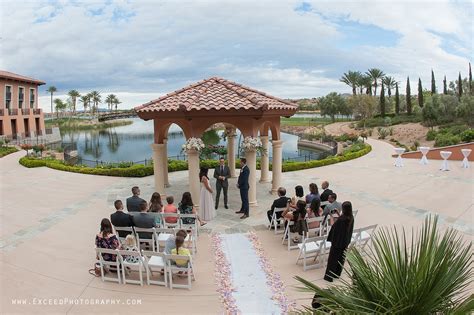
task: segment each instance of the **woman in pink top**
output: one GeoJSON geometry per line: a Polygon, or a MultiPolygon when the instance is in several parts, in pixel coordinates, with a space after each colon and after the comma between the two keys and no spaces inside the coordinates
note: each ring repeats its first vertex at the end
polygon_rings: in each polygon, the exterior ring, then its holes
{"type": "MultiPolygon", "coordinates": [[[[323,211],[320,206],[321,202],[319,198],[315,198],[311,203],[309,208],[307,208],[307,218],[313,218],[322,216],[323,212],[323,211]]],[[[320,224],[319,222],[312,222],[308,224],[308,229],[318,228],[320,224]]]]}
{"type": "MultiPolygon", "coordinates": [[[[163,212],[166,213],[177,213],[177,209],[174,205],[174,200],[173,196],[167,196],[166,201],[167,201],[167,205],[164,206],[163,212]]],[[[172,223],[170,224],[177,223],[177,218],[173,217],[168,217],[165,219],[167,223],[172,223]]]]}

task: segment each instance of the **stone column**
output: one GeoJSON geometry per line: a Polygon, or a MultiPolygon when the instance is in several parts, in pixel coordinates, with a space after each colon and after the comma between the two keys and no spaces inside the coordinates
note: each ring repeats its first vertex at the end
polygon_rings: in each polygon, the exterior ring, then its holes
{"type": "Polygon", "coordinates": [[[168,159],[167,142],[167,138],[166,138],[164,139],[163,140],[164,147],[163,150],[163,178],[165,187],[170,187],[168,173],[168,159]]]}
{"type": "Polygon", "coordinates": [[[188,162],[188,170],[189,190],[191,194],[194,204],[197,209],[199,208],[200,200],[200,191],[199,170],[200,172],[199,163],[199,152],[193,149],[187,150],[188,162]]]}
{"type": "Polygon", "coordinates": [[[263,148],[266,153],[261,155],[261,172],[260,183],[264,183],[269,182],[269,153],[268,149],[269,143],[268,136],[260,136],[263,148]]]}
{"type": "Polygon", "coordinates": [[[282,147],[283,141],[281,140],[272,140],[272,148],[273,152],[272,163],[272,188],[271,192],[272,194],[276,194],[278,189],[281,185],[282,165],[282,147]]]}
{"type": "Polygon", "coordinates": [[[164,175],[163,166],[164,166],[163,159],[164,144],[160,144],[155,143],[151,144],[151,145],[153,152],[153,163],[154,173],[155,191],[163,195],[165,194],[164,185],[164,178],[163,173],[164,175]]]}
{"type": "Polygon", "coordinates": [[[247,152],[246,150],[246,155],[247,165],[250,171],[249,180],[249,205],[253,207],[254,207],[258,206],[257,201],[256,187],[257,183],[256,178],[256,151],[254,150],[248,150],[247,152]]]}
{"type": "Polygon", "coordinates": [[[228,164],[230,171],[231,177],[237,177],[235,163],[236,165],[235,152],[235,141],[236,135],[233,129],[231,131],[227,137],[227,147],[228,155],[227,153],[228,160],[228,164]]]}

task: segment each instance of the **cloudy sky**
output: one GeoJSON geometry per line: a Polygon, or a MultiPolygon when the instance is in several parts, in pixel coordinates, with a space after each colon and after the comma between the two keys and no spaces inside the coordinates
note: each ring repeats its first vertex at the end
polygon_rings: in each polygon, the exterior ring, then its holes
{"type": "Polygon", "coordinates": [[[0,69],[34,77],[47,82],[41,89],[40,105],[48,112],[49,100],[45,89],[50,85],[57,86],[59,98],[72,88],[84,93],[97,89],[104,95],[114,93],[122,100],[122,109],[135,106],[199,80],[213,76],[218,76],[244,84],[283,98],[317,97],[332,91],[350,92],[350,88],[338,81],[346,70],[366,71],[369,67],[376,67],[404,82],[408,74],[414,83],[419,76],[429,86],[431,68],[435,71],[437,81],[440,85],[445,74],[452,81],[460,70],[466,76],[470,58],[473,54],[473,1],[382,1],[268,1],[264,0],[148,1],[111,0],[107,1],[50,1],[0,0],[0,69]]]}

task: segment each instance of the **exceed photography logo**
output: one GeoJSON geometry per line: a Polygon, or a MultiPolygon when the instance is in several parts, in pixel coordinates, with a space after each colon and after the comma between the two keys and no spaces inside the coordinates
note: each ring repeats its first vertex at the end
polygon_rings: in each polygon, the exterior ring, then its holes
{"type": "Polygon", "coordinates": [[[142,305],[142,299],[107,299],[93,298],[89,299],[81,298],[31,298],[29,299],[12,299],[11,302],[12,305],[33,305],[44,306],[67,305],[142,305]]]}

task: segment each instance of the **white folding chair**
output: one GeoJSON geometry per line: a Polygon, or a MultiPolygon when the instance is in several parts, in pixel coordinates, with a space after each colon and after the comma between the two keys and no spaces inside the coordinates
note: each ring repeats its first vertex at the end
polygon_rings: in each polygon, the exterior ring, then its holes
{"type": "Polygon", "coordinates": [[[292,237],[296,235],[300,236],[299,235],[298,233],[291,232],[291,230],[290,226],[292,226],[294,225],[294,221],[288,221],[285,230],[282,240],[282,244],[285,244],[285,242],[287,243],[287,247],[288,251],[298,248],[298,246],[295,242],[294,244],[292,237]]]}
{"type": "Polygon", "coordinates": [[[155,232],[155,228],[144,228],[134,227],[136,233],[137,245],[138,243],[140,250],[143,244],[144,244],[153,251],[155,251],[156,247],[156,241],[155,237],[156,233],[155,232]],[[149,237],[151,238],[145,237],[144,238],[144,233],[146,233],[151,236],[149,237]],[[140,237],[140,233],[142,233],[141,235],[140,237]]]}
{"type": "Polygon", "coordinates": [[[299,252],[296,264],[301,260],[303,260],[303,270],[306,271],[310,269],[322,267],[324,262],[324,256],[326,253],[326,237],[324,236],[319,236],[315,237],[310,237],[304,239],[303,243],[298,244],[299,252]],[[314,263],[308,264],[308,259],[312,259],[314,263]],[[318,262],[315,261],[318,260],[318,262]]]}
{"type": "Polygon", "coordinates": [[[120,250],[118,251],[122,268],[123,284],[131,283],[132,284],[139,284],[143,287],[143,277],[144,265],[143,258],[138,251],[124,250],[120,250]],[[130,270],[139,272],[139,280],[127,279],[127,275],[130,270]],[[134,257],[135,262],[126,261],[128,257],[134,257]]]}
{"type": "Polygon", "coordinates": [[[284,229],[279,231],[277,228],[278,227],[283,223],[280,222],[286,220],[282,217],[281,217],[277,219],[277,213],[283,213],[287,208],[288,210],[288,206],[286,207],[278,208],[274,208],[269,228],[270,231],[272,227],[274,228],[274,232],[275,236],[277,234],[284,233],[284,229]]]}
{"type": "Polygon", "coordinates": [[[322,201],[320,205],[322,207],[330,204],[330,202],[328,201],[322,201]]]}
{"type": "Polygon", "coordinates": [[[369,242],[372,238],[372,236],[377,226],[377,224],[373,225],[372,225],[354,230],[352,238],[354,239],[354,246],[356,246],[361,252],[364,251],[365,247],[369,242]]]}
{"type": "Polygon", "coordinates": [[[169,281],[170,289],[177,288],[186,288],[191,290],[192,286],[191,282],[195,280],[195,274],[194,270],[191,256],[183,255],[166,255],[166,259],[169,276],[169,281]],[[187,284],[181,284],[173,283],[173,273],[179,273],[180,271],[182,275],[187,275],[187,284]],[[176,259],[177,260],[187,261],[186,266],[182,267],[175,264],[176,259]]]}
{"type": "Polygon", "coordinates": [[[162,213],[156,212],[149,212],[147,213],[155,219],[155,226],[157,227],[161,227],[163,226],[163,222],[162,213]],[[156,223],[157,219],[158,218],[160,223],[158,224],[156,223]]]}
{"type": "Polygon", "coordinates": [[[120,270],[120,259],[118,254],[118,250],[114,249],[96,248],[96,253],[98,257],[101,273],[101,277],[102,281],[109,281],[121,283],[120,270]],[[106,277],[105,274],[109,271],[109,267],[111,267],[111,266],[115,267],[117,276],[116,278],[112,277],[106,277]],[[112,261],[104,260],[103,255],[105,254],[114,255],[116,260],[112,261]]]}
{"type": "Polygon", "coordinates": [[[321,217],[316,217],[310,218],[306,217],[306,220],[305,218],[307,224],[308,230],[305,234],[305,237],[310,237],[313,232],[315,236],[321,236],[325,235],[325,225],[326,223],[325,216],[319,216],[321,217]],[[318,226],[310,229],[310,225],[315,223],[313,222],[319,222],[318,226]]]}
{"type": "Polygon", "coordinates": [[[164,252],[166,244],[166,242],[170,236],[175,235],[176,235],[177,229],[161,228],[155,228],[155,238],[157,242],[157,245],[156,252],[164,252]]]}
{"type": "MultiPolygon", "coordinates": [[[[162,225],[161,223],[162,228],[178,228],[180,225],[180,219],[179,221],[180,214],[178,213],[161,213],[161,219],[162,225]],[[170,223],[165,220],[170,218],[174,218],[176,219],[176,223],[170,223]]],[[[173,221],[175,221],[174,219],[173,221]]]]}
{"type": "Polygon", "coordinates": [[[353,217],[355,218],[357,216],[358,212],[358,210],[354,210],[353,213],[353,217]]]}
{"type": "Polygon", "coordinates": [[[117,237],[119,240],[122,245],[127,235],[132,234],[136,239],[136,236],[133,227],[118,227],[114,226],[114,228],[116,232],[117,237]],[[120,234],[124,235],[125,233],[125,236],[120,236],[120,234]],[[122,232],[124,233],[119,233],[122,232]]]}
{"type": "Polygon", "coordinates": [[[158,285],[168,286],[168,273],[166,259],[166,255],[163,253],[159,253],[151,251],[142,251],[142,255],[144,258],[144,262],[147,278],[147,284],[149,285],[153,284],[158,285]],[[163,273],[163,280],[158,280],[160,279],[152,280],[153,272],[157,272],[158,274],[163,273]]]}
{"type": "Polygon", "coordinates": [[[194,238],[197,239],[199,235],[199,227],[200,225],[198,221],[197,216],[196,214],[180,214],[180,228],[183,229],[187,230],[191,230],[194,238]],[[185,223],[183,222],[189,219],[193,219],[194,223],[185,223]]]}

